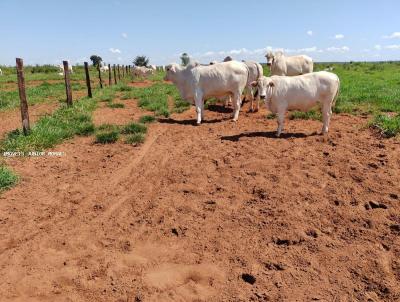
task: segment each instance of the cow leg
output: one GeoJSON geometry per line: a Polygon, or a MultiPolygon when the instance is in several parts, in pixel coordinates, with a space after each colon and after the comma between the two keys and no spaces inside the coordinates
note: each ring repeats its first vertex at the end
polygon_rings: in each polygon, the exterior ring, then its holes
{"type": "Polygon", "coordinates": [[[241,97],[241,93],[238,92],[234,94],[232,99],[234,107],[233,120],[234,121],[236,122],[238,120],[240,109],[241,97]]]}
{"type": "Polygon", "coordinates": [[[324,104],[322,107],[322,116],[323,122],[322,133],[324,136],[328,134],[330,121],[332,115],[332,111],[331,104],[327,102],[324,102],[324,104]]]}
{"type": "Polygon", "coordinates": [[[284,124],[285,112],[283,112],[281,111],[277,113],[277,120],[278,126],[276,136],[279,137],[280,137],[281,134],[283,130],[284,124]]]}
{"type": "Polygon", "coordinates": [[[202,117],[204,117],[204,107],[203,96],[201,92],[197,91],[195,92],[195,96],[194,98],[196,110],[197,116],[197,122],[198,126],[200,123],[201,125],[202,117]]]}

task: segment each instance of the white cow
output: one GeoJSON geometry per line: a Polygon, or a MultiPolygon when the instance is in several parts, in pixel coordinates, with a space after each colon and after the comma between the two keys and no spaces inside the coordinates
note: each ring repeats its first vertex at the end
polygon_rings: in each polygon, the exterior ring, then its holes
{"type": "MultiPolygon", "coordinates": [[[[249,83],[256,81],[263,76],[263,70],[262,65],[254,61],[243,61],[244,64],[248,67],[249,71],[249,83]]],[[[251,104],[251,111],[254,112],[254,101],[256,101],[256,111],[260,110],[259,109],[259,103],[258,98],[255,98],[255,93],[252,88],[253,88],[251,84],[248,84],[246,88],[246,92],[245,99],[249,100],[250,98],[251,104]]]]}
{"type": "Polygon", "coordinates": [[[265,56],[267,60],[267,64],[270,68],[271,72],[271,75],[286,76],[295,76],[313,72],[313,59],[305,55],[293,56],[287,57],[281,52],[271,53],[273,52],[268,52],[265,56]]]}
{"type": "Polygon", "coordinates": [[[3,72],[0,68],[0,76],[4,75],[3,74],[3,72]]]}
{"type": "MultiPolygon", "coordinates": [[[[63,64],[59,64],[61,65],[58,65],[59,70],[60,70],[59,74],[62,75],[64,74],[64,69],[63,64]]],[[[73,73],[73,68],[71,64],[69,62],[68,65],[68,69],[70,73],[73,73]]]]}
{"type": "Polygon", "coordinates": [[[154,65],[150,65],[149,68],[155,71],[157,70],[156,66],[154,65]]]}
{"type": "Polygon", "coordinates": [[[104,62],[101,62],[100,65],[100,71],[103,72],[108,72],[109,70],[108,64],[107,66],[104,62]]]}
{"type": "Polygon", "coordinates": [[[330,120],[332,113],[332,109],[338,96],[340,85],[340,81],[337,75],[326,71],[311,73],[294,77],[282,76],[263,77],[257,81],[252,83],[253,86],[258,87],[260,99],[264,99],[268,110],[277,115],[278,122],[277,137],[281,135],[284,124],[284,118],[287,110],[300,110],[305,112],[320,103],[322,112],[323,123],[322,132],[324,135],[328,133],[330,120]]]}
{"type": "Polygon", "coordinates": [[[177,64],[168,65],[165,80],[170,80],[175,84],[180,92],[182,98],[192,102],[196,107],[198,125],[204,117],[204,100],[212,97],[221,98],[225,96],[232,96],[234,107],[233,120],[237,122],[239,115],[241,99],[240,98],[245,87],[250,83],[248,80],[249,70],[247,66],[240,62],[231,62],[221,63],[213,65],[201,66],[197,63],[191,63],[184,67],[177,64]]]}
{"type": "Polygon", "coordinates": [[[153,69],[142,66],[134,66],[132,71],[134,76],[142,77],[146,77],[150,75],[154,74],[154,70],[153,69]]]}

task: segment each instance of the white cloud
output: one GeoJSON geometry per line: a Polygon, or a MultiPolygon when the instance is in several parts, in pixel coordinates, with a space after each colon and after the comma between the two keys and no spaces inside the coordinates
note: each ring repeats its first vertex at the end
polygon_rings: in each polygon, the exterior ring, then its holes
{"type": "Polygon", "coordinates": [[[385,39],[391,39],[400,38],[400,32],[394,32],[390,35],[386,35],[382,37],[385,39]]]}
{"type": "Polygon", "coordinates": [[[400,45],[390,45],[383,47],[386,49],[395,50],[400,49],[400,45]]]}
{"type": "Polygon", "coordinates": [[[382,46],[378,44],[374,46],[374,49],[379,50],[383,49],[382,48],[382,46]]]}
{"type": "Polygon", "coordinates": [[[336,34],[334,37],[334,39],[339,40],[343,39],[344,37],[344,35],[342,34],[336,34]]]}
{"type": "Polygon", "coordinates": [[[128,34],[126,33],[122,33],[121,36],[125,39],[129,38],[128,37],[128,34]]]}
{"type": "Polygon", "coordinates": [[[121,52],[122,51],[116,48],[110,48],[109,51],[115,54],[117,53],[120,54],[121,52]]]}
{"type": "Polygon", "coordinates": [[[313,47],[298,49],[294,52],[315,52],[317,51],[317,47],[313,46],[315,47],[313,47]]]}
{"type": "Polygon", "coordinates": [[[342,52],[347,52],[351,49],[350,48],[346,46],[341,46],[343,47],[330,47],[326,48],[326,51],[331,52],[339,52],[344,53],[342,52]]]}
{"type": "Polygon", "coordinates": [[[313,36],[313,31],[312,30],[308,30],[307,33],[307,35],[312,36],[313,36]]]}

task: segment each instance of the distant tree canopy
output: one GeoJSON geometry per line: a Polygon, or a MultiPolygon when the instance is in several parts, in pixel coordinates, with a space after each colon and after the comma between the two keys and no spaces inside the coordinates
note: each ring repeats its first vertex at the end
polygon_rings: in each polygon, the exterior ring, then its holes
{"type": "Polygon", "coordinates": [[[92,55],[90,58],[90,59],[95,67],[99,67],[102,61],[102,58],[100,56],[96,55],[92,55]]]}
{"type": "Polygon", "coordinates": [[[187,66],[189,64],[190,60],[190,58],[188,54],[187,53],[183,53],[180,58],[181,59],[181,63],[183,66],[187,66]]]}
{"type": "Polygon", "coordinates": [[[138,56],[134,59],[133,64],[137,66],[142,66],[147,67],[147,66],[149,62],[149,58],[147,58],[147,57],[143,55],[144,56],[138,56]]]}

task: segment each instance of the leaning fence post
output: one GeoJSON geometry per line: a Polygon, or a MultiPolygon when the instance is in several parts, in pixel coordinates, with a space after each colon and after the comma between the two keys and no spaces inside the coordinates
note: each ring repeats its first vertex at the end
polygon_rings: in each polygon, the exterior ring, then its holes
{"type": "Polygon", "coordinates": [[[16,58],[17,73],[18,81],[18,85],[20,100],[20,104],[22,123],[23,131],[24,135],[27,135],[30,130],[29,114],[28,109],[28,105],[26,96],[25,85],[25,81],[23,67],[23,59],[19,58],[16,58]]]}
{"type": "Polygon", "coordinates": [[[120,65],[119,64],[117,65],[118,71],[117,69],[118,73],[118,80],[121,80],[120,69],[120,65]]]}
{"type": "Polygon", "coordinates": [[[112,65],[108,64],[109,78],[109,86],[113,85],[112,84],[112,77],[111,70],[111,66],[112,65]]]}
{"type": "Polygon", "coordinates": [[[116,86],[117,83],[116,70],[116,66],[114,63],[113,67],[114,77],[114,82],[116,86]]]}
{"type": "Polygon", "coordinates": [[[89,99],[90,98],[92,98],[92,94],[91,87],[89,71],[88,63],[86,62],[84,62],[85,73],[86,77],[86,82],[88,94],[89,99]]]}
{"type": "Polygon", "coordinates": [[[67,102],[67,103],[70,107],[72,104],[72,94],[70,80],[69,70],[68,61],[63,61],[64,74],[66,90],[67,102]]]}
{"type": "Polygon", "coordinates": [[[100,88],[102,89],[103,87],[102,79],[101,74],[101,70],[100,65],[97,66],[99,79],[100,88]]]}

